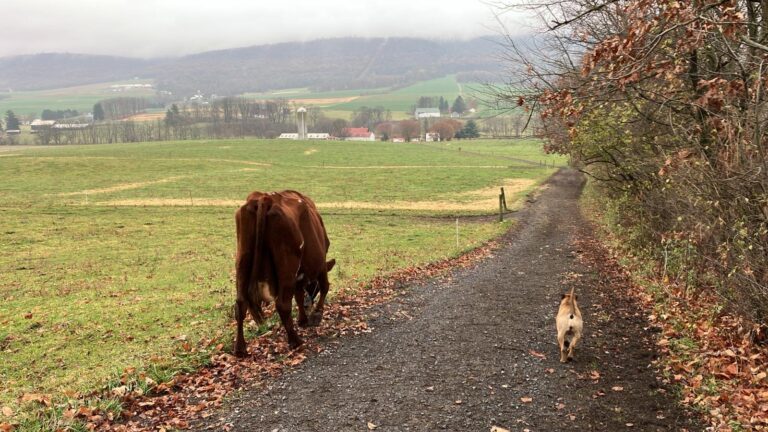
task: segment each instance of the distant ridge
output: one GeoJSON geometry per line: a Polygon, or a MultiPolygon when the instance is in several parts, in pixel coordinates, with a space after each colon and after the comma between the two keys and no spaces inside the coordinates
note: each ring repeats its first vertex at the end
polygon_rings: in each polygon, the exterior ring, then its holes
{"type": "Polygon", "coordinates": [[[496,72],[500,69],[495,55],[497,47],[493,40],[481,38],[464,41],[438,41],[410,38],[337,38],[298,43],[285,43],[212,51],[170,59],[144,59],[77,54],[42,54],[0,58],[0,91],[40,90],[127,79],[136,77],[155,79],[159,88],[184,97],[200,91],[206,94],[230,95],[297,87],[308,87],[319,90],[336,90],[356,88],[371,88],[405,84],[455,73],[481,73],[496,72]]]}
{"type": "Polygon", "coordinates": [[[27,55],[0,58],[0,91],[11,89],[15,91],[51,89],[119,80],[132,78],[138,75],[145,75],[148,69],[159,64],[157,60],[151,61],[122,57],[94,55],[61,53],[47,53],[43,54],[27,55]]]}

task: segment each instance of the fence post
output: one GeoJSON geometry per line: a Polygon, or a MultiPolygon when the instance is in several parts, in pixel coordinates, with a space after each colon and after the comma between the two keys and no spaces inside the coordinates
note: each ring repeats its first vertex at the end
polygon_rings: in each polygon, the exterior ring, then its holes
{"type": "Polygon", "coordinates": [[[457,250],[459,247],[459,220],[460,219],[456,218],[456,244],[457,250]]]}
{"type": "Polygon", "coordinates": [[[505,196],[505,192],[503,187],[501,187],[501,198],[503,203],[503,207],[506,212],[508,210],[505,196]]]}
{"type": "Polygon", "coordinates": [[[503,213],[502,195],[500,193],[499,198],[499,222],[503,222],[504,218],[503,213]]]}

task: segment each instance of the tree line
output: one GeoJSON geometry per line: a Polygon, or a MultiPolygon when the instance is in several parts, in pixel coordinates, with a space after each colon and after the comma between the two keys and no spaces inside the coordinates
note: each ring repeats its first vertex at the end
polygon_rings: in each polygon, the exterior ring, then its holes
{"type": "Polygon", "coordinates": [[[751,0],[699,1],[640,0],[572,0],[568,2],[540,0],[507,5],[535,12],[548,30],[533,48],[508,40],[506,57],[519,78],[508,86],[494,87],[497,100],[510,107],[520,106],[540,115],[550,151],[567,154],[601,187],[617,226],[623,227],[633,249],[658,260],[660,273],[692,288],[711,286],[730,306],[755,322],[768,321],[768,147],[765,140],[768,127],[768,2],[751,0]]]}
{"type": "Polygon", "coordinates": [[[468,109],[468,105],[460,94],[454,100],[451,105],[443,96],[420,96],[418,99],[416,104],[412,106],[410,112],[413,113],[419,108],[435,108],[439,109],[440,113],[444,115],[451,113],[464,114],[468,109]]]}

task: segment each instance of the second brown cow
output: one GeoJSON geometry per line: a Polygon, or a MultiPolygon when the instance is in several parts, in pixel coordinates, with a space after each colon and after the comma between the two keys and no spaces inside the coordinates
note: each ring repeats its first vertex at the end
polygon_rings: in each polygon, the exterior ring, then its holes
{"type": "Polygon", "coordinates": [[[237,321],[237,334],[235,344],[235,355],[244,357],[247,353],[243,330],[243,322],[248,311],[258,323],[264,320],[262,305],[273,301],[287,334],[289,345],[294,348],[303,343],[296,331],[291,313],[294,297],[298,306],[298,325],[303,326],[317,325],[321,322],[325,298],[329,290],[328,275],[336,260],[326,261],[326,256],[330,243],[321,217],[311,199],[295,191],[286,190],[281,192],[254,192],[249,195],[246,203],[236,211],[237,243],[236,268],[237,297],[235,307],[235,317],[237,321]],[[316,305],[312,308],[313,300],[319,294],[316,305]]]}

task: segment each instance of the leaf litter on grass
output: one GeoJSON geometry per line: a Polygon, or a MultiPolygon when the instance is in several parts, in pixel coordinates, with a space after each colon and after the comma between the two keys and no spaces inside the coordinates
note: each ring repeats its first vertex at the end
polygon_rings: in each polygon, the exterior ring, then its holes
{"type": "MultiPolygon", "coordinates": [[[[127,368],[116,386],[54,405],[63,412],[64,418],[83,423],[90,430],[130,432],[150,429],[157,430],[187,429],[195,422],[212,416],[212,410],[222,406],[225,397],[236,389],[257,384],[263,380],[278,377],[288,368],[295,367],[324,349],[318,339],[332,339],[347,335],[357,335],[371,331],[366,320],[367,310],[396,296],[402,287],[444,275],[452,269],[469,267],[478,261],[491,255],[498,245],[493,240],[461,256],[424,265],[406,268],[387,275],[381,275],[366,283],[362,282],[355,290],[340,289],[333,303],[328,304],[320,326],[302,330],[306,343],[298,349],[292,351],[278,325],[248,342],[249,355],[242,360],[222,351],[224,346],[216,337],[202,340],[194,347],[179,338],[180,352],[189,355],[198,354],[208,356],[207,365],[194,371],[177,373],[167,381],[158,383],[148,378],[146,372],[138,372],[133,368],[127,368]],[[93,400],[115,400],[120,407],[118,415],[92,404],[93,400]]],[[[32,394],[27,399],[51,406],[51,399],[45,395],[32,394]]],[[[8,423],[9,432],[15,427],[8,423]]]]}
{"type": "MultiPolygon", "coordinates": [[[[680,387],[682,404],[694,408],[705,417],[713,429],[720,431],[749,430],[768,430],[768,345],[757,343],[753,335],[760,326],[723,311],[714,290],[703,287],[696,293],[663,277],[643,279],[638,272],[619,263],[619,258],[626,256],[622,251],[608,247],[602,242],[589,236],[579,235],[575,243],[580,252],[578,260],[606,276],[611,290],[634,300],[651,325],[660,330],[656,344],[663,357],[652,362],[659,371],[658,379],[665,384],[676,384],[680,387]],[[663,286],[666,294],[662,299],[656,300],[642,285],[663,286]]],[[[591,377],[596,383],[601,375],[595,370],[591,377]]],[[[611,389],[617,393],[624,390],[620,385],[611,389]]],[[[604,396],[604,391],[598,391],[592,398],[604,396]]]]}

